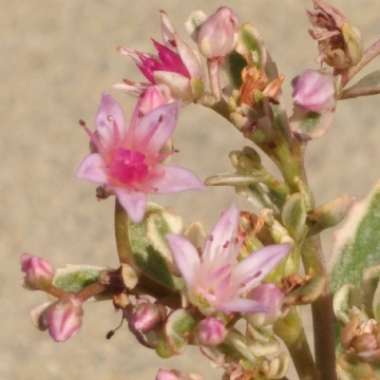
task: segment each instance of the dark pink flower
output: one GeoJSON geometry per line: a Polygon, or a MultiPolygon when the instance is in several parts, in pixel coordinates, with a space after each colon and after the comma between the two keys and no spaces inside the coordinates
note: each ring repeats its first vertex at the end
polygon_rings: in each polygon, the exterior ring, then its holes
{"type": "Polygon", "coordinates": [[[32,289],[42,289],[45,285],[50,284],[53,279],[54,275],[54,270],[50,263],[42,258],[25,253],[21,258],[21,271],[25,273],[24,281],[26,286],[32,289]]]}
{"type": "Polygon", "coordinates": [[[238,240],[239,210],[233,206],[224,212],[207,240],[201,258],[196,249],[188,240],[181,236],[172,234],[167,236],[174,260],[186,283],[190,301],[206,313],[215,311],[248,313],[261,312],[266,312],[266,306],[255,300],[245,297],[249,292],[260,284],[263,279],[288,253],[290,249],[290,244],[271,245],[263,248],[239,262],[238,257],[242,241],[238,240]]]}
{"type": "Polygon", "coordinates": [[[179,104],[175,102],[162,105],[146,113],[141,107],[141,103],[137,104],[132,120],[128,128],[125,126],[123,112],[119,104],[109,95],[102,95],[100,106],[96,118],[96,131],[92,132],[87,129],[93,150],[82,162],[77,171],[77,177],[105,186],[111,192],[115,194],[118,200],[127,212],[132,221],[137,223],[142,220],[145,212],[148,193],[170,193],[193,189],[201,189],[204,185],[191,172],[181,167],[162,164],[167,155],[161,151],[170,138],[176,126],[179,104]],[[139,117],[141,111],[143,116],[139,117]]]}
{"type": "Polygon", "coordinates": [[[134,84],[129,81],[115,86],[119,88],[134,94],[149,84],[164,84],[168,86],[173,96],[183,99],[188,99],[194,97],[194,88],[199,86],[202,81],[202,71],[200,61],[195,51],[188,46],[177,34],[165,12],[161,11],[161,24],[163,43],[153,40],[153,44],[157,54],[144,53],[130,48],[120,48],[120,53],[133,59],[140,70],[147,80],[148,84],[134,84]]]}

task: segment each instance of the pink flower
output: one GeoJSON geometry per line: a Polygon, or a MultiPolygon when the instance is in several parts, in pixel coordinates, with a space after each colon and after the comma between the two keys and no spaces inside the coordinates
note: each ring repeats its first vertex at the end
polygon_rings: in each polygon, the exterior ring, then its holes
{"type": "Polygon", "coordinates": [[[317,70],[306,70],[300,75],[293,79],[292,83],[293,89],[293,97],[294,103],[305,110],[320,113],[333,109],[335,105],[335,87],[333,77],[327,74],[324,74],[317,70]]]}
{"type": "MultiPolygon", "coordinates": [[[[188,46],[183,40],[179,38],[166,13],[161,10],[161,24],[163,43],[153,40],[153,44],[157,54],[144,53],[133,49],[125,48],[120,48],[120,53],[133,59],[140,70],[150,84],[164,84],[168,86],[174,96],[183,99],[193,98],[194,94],[194,84],[198,84],[202,82],[202,71],[200,61],[195,51],[188,46]]],[[[127,81],[122,84],[118,84],[117,87],[131,93],[139,92],[146,85],[127,81]]]]}
{"type": "Polygon", "coordinates": [[[54,270],[50,263],[43,259],[37,256],[33,256],[26,253],[21,256],[21,271],[25,273],[24,282],[26,286],[32,289],[42,289],[45,285],[50,284],[53,279],[54,275],[54,270]]]}
{"type": "Polygon", "coordinates": [[[181,167],[162,164],[167,155],[161,151],[170,138],[176,125],[178,110],[178,103],[165,104],[145,113],[140,117],[141,103],[137,104],[132,120],[128,128],[125,127],[123,113],[119,104],[109,95],[102,95],[100,106],[96,118],[97,131],[93,132],[86,129],[93,147],[93,152],[86,156],[77,170],[77,177],[105,186],[111,192],[115,194],[118,200],[127,212],[132,221],[136,223],[142,221],[145,211],[148,193],[170,193],[193,189],[200,189],[204,186],[192,173],[181,167]]]}
{"type": "Polygon", "coordinates": [[[197,35],[198,46],[202,54],[209,59],[224,57],[231,53],[235,47],[237,39],[238,25],[238,20],[233,10],[228,7],[220,7],[217,11],[206,19],[205,22],[200,25],[197,35]]]}
{"type": "Polygon", "coordinates": [[[227,334],[227,331],[225,327],[223,322],[216,318],[210,317],[202,320],[199,324],[197,328],[197,340],[201,345],[210,346],[215,346],[220,344],[224,341],[227,334]]]}
{"type": "Polygon", "coordinates": [[[229,312],[251,313],[256,312],[265,312],[266,308],[259,302],[246,298],[247,293],[260,284],[261,280],[287,255],[290,249],[290,245],[286,244],[268,246],[256,252],[239,262],[238,257],[242,242],[237,238],[239,222],[239,210],[233,206],[224,212],[207,240],[201,258],[194,246],[182,236],[172,234],[167,236],[174,260],[186,283],[191,302],[207,313],[214,310],[229,312]]]}
{"type": "Polygon", "coordinates": [[[67,340],[77,333],[81,326],[83,311],[81,301],[74,297],[68,298],[70,299],[58,301],[47,308],[42,317],[45,324],[49,331],[50,336],[57,342],[62,342],[67,340]]]}
{"type": "Polygon", "coordinates": [[[191,374],[187,375],[179,371],[175,370],[173,370],[159,369],[159,370],[156,376],[155,380],[202,380],[202,377],[196,374],[191,374]]]}

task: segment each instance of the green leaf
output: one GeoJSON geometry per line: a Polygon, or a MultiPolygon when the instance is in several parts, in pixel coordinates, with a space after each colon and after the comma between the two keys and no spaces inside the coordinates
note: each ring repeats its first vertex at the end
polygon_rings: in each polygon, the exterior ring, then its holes
{"type": "Polygon", "coordinates": [[[58,269],[55,274],[53,281],[53,285],[67,292],[77,292],[89,285],[93,283],[97,282],[100,274],[104,269],[99,267],[80,265],[67,265],[66,267],[58,269]]]}
{"type": "Polygon", "coordinates": [[[187,311],[183,309],[179,309],[170,314],[165,326],[165,333],[169,343],[175,352],[179,353],[184,347],[188,342],[190,338],[197,323],[193,316],[187,311]]]}
{"type": "Polygon", "coordinates": [[[293,193],[287,200],[283,208],[282,213],[282,220],[284,225],[288,230],[291,236],[297,240],[299,240],[304,236],[305,232],[305,226],[307,214],[305,203],[302,194],[298,193],[293,193]]]}
{"type": "Polygon", "coordinates": [[[232,52],[227,58],[227,69],[234,88],[239,88],[242,84],[242,71],[247,64],[243,56],[236,52],[232,52]]]}
{"type": "Polygon", "coordinates": [[[359,285],[366,268],[380,264],[380,181],[368,196],[368,197],[355,205],[350,212],[346,223],[337,235],[333,256],[332,272],[331,277],[332,286],[335,291],[345,284],[349,283],[355,286],[359,285]]]}
{"type": "Polygon", "coordinates": [[[264,52],[263,43],[256,29],[251,24],[247,23],[242,25],[239,32],[237,45],[236,50],[238,53],[245,57],[246,61],[250,64],[253,64],[258,67],[261,68],[264,58],[264,52]]]}
{"type": "Polygon", "coordinates": [[[155,205],[150,205],[145,218],[141,223],[136,224],[128,220],[128,237],[135,265],[147,276],[158,283],[172,290],[180,289],[182,285],[182,281],[174,276],[169,269],[172,264],[171,253],[166,241],[166,235],[170,233],[180,233],[182,229],[182,223],[180,218],[155,205]]]}

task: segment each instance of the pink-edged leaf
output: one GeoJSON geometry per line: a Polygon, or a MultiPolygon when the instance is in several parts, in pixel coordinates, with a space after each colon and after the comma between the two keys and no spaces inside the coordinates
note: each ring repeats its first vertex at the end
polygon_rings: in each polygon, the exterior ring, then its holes
{"type": "Polygon", "coordinates": [[[99,184],[103,184],[107,182],[107,176],[105,168],[105,164],[101,156],[97,153],[93,153],[88,155],[83,159],[78,168],[76,172],[76,177],[82,179],[99,184]]]}
{"type": "Polygon", "coordinates": [[[154,78],[156,83],[163,84],[169,87],[172,94],[174,98],[178,98],[185,101],[192,99],[192,91],[190,79],[186,77],[175,72],[171,72],[167,71],[158,70],[154,72],[154,78]]]}
{"type": "Polygon", "coordinates": [[[184,168],[177,166],[170,166],[166,165],[161,167],[164,172],[165,173],[157,179],[152,184],[157,190],[157,192],[162,193],[168,193],[179,192],[189,190],[200,190],[204,188],[202,181],[195,176],[192,172],[184,168]]]}
{"type": "Polygon", "coordinates": [[[170,246],[173,258],[178,268],[186,282],[188,286],[192,285],[194,277],[198,268],[200,264],[200,259],[198,253],[196,249],[188,240],[181,236],[173,234],[169,234],[167,237],[168,242],[170,246]]]}
{"type": "Polygon", "coordinates": [[[113,188],[118,200],[122,206],[126,211],[131,220],[135,223],[140,223],[144,216],[146,208],[147,198],[146,194],[142,192],[131,191],[121,188],[113,188]]]}

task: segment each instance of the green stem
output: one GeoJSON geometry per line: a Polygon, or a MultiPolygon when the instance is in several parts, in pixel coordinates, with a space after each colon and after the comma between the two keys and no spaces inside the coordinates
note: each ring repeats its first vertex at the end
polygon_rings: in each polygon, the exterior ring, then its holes
{"type": "Polygon", "coordinates": [[[115,212],[114,219],[115,231],[116,245],[120,263],[126,263],[130,264],[132,256],[131,250],[128,237],[128,216],[124,209],[116,199],[115,204],[115,212]]]}
{"type": "Polygon", "coordinates": [[[294,307],[287,315],[287,316],[280,320],[275,325],[275,333],[283,340],[287,347],[294,363],[298,375],[301,380],[314,380],[319,379],[317,370],[314,363],[312,355],[306,337],[305,332],[302,325],[302,321],[294,307]]]}

